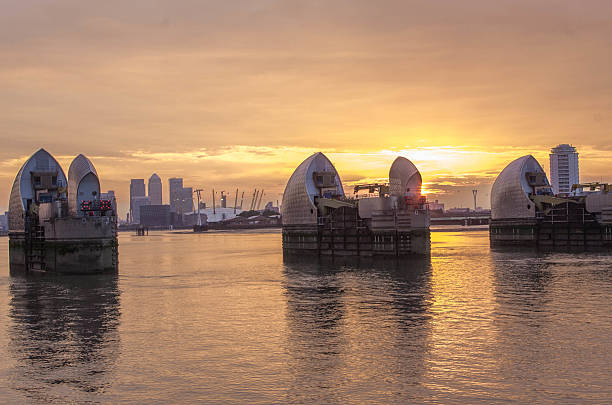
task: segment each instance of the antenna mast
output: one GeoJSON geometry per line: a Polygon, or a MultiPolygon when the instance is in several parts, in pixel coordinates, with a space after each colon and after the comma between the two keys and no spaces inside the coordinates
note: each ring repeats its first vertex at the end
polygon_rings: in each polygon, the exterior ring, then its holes
{"type": "Polygon", "coordinates": [[[257,205],[257,210],[259,210],[261,205],[264,193],[264,192],[263,188],[260,195],[259,201],[257,205]]]}
{"type": "Polygon", "coordinates": [[[201,218],[200,213],[200,208],[201,192],[204,190],[202,189],[197,189],[193,192],[197,194],[197,220],[196,225],[200,227],[202,226],[201,218]]]}
{"type": "Polygon", "coordinates": [[[237,201],[238,195],[238,189],[236,189],[235,200],[234,208],[234,212],[232,213],[236,214],[237,201]]]}

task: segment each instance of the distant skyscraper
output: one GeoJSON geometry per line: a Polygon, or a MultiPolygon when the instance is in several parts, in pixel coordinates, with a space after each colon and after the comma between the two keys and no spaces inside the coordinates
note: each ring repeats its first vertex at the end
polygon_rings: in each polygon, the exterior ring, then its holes
{"type": "Polygon", "coordinates": [[[144,179],[131,179],[130,188],[130,211],[132,214],[132,218],[134,217],[133,212],[133,199],[136,197],[142,197],[146,196],[145,188],[144,179]]]}
{"type": "Polygon", "coordinates": [[[185,213],[193,212],[194,210],[193,197],[193,188],[191,187],[186,187],[182,189],[182,213],[187,214],[185,213]]]}
{"type": "Polygon", "coordinates": [[[579,184],[579,160],[576,148],[568,144],[561,144],[551,150],[550,159],[550,172],[551,184],[554,194],[563,195],[567,195],[572,194],[572,184],[579,184]]]}
{"type": "Polygon", "coordinates": [[[171,211],[177,213],[182,207],[182,200],[183,178],[169,178],[169,199],[171,211]]]}
{"type": "Polygon", "coordinates": [[[148,195],[151,199],[151,205],[162,205],[162,183],[160,177],[155,173],[148,179],[148,195]]]}
{"type": "Polygon", "coordinates": [[[149,197],[145,196],[137,196],[139,197],[134,197],[132,200],[133,205],[132,216],[132,223],[140,223],[140,213],[141,207],[147,205],[151,205],[151,201],[149,197]]]}

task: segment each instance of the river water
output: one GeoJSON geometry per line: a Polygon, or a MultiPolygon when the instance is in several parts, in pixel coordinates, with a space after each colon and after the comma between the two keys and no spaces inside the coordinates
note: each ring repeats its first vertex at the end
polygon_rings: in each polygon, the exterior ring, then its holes
{"type": "Polygon", "coordinates": [[[433,232],[431,258],[399,262],[393,261],[283,261],[279,231],[195,234],[155,233],[142,237],[124,233],[120,234],[119,275],[98,277],[10,277],[8,269],[8,239],[0,237],[0,403],[132,402],[163,403],[493,403],[605,403],[612,399],[612,255],[550,254],[490,251],[487,232],[433,232]]]}

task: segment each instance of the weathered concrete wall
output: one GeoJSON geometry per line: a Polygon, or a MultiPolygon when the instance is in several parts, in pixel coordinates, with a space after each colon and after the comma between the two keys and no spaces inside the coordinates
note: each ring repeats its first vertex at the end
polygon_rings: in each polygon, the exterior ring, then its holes
{"type": "Polygon", "coordinates": [[[524,223],[520,221],[502,221],[492,220],[490,227],[490,246],[527,246],[544,250],[569,251],[585,251],[612,250],[612,226],[594,222],[576,223],[569,222],[549,223],[536,223],[532,222],[524,223]]]}
{"type": "Polygon", "coordinates": [[[44,241],[36,240],[35,253],[41,252],[39,246],[42,247],[42,266],[40,259],[28,257],[28,249],[24,234],[10,234],[9,251],[11,273],[36,269],[50,272],[88,274],[110,272],[116,272],[118,267],[118,247],[114,217],[90,217],[82,218],[68,217],[43,222],[44,234],[44,241]]]}
{"type": "Polygon", "coordinates": [[[80,239],[113,238],[116,236],[115,221],[114,217],[68,217],[55,219],[51,221],[43,223],[45,231],[45,237],[47,240],[52,239],[66,240],[73,239],[80,239]]]}
{"type": "MultiPolygon", "coordinates": [[[[118,258],[117,241],[113,239],[99,239],[91,240],[73,241],[44,241],[44,270],[50,272],[80,274],[112,273],[118,271],[118,258]]],[[[11,273],[26,272],[27,252],[25,241],[11,239],[9,243],[9,256],[11,273]]]]}
{"type": "Polygon", "coordinates": [[[78,242],[74,241],[49,241],[45,242],[45,262],[47,266],[47,271],[63,273],[72,273],[81,274],[117,272],[117,242],[113,239],[97,239],[95,240],[83,240],[78,242]]]}
{"type": "Polygon", "coordinates": [[[364,229],[351,228],[337,229],[320,229],[322,230],[286,228],[283,231],[283,253],[291,255],[349,256],[395,256],[426,255],[430,253],[430,229],[418,229],[407,232],[387,231],[372,231],[364,229]]]}
{"type": "Polygon", "coordinates": [[[9,265],[10,273],[12,274],[26,271],[25,239],[22,237],[11,235],[9,241],[9,265]]]}
{"type": "Polygon", "coordinates": [[[415,254],[426,254],[430,253],[431,249],[430,233],[429,229],[420,229],[411,231],[410,236],[410,244],[411,252],[415,254]]]}

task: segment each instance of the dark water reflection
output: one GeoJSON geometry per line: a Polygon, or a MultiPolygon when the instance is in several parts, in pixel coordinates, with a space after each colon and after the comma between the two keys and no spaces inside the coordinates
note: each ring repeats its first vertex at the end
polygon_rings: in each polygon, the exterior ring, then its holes
{"type": "Polygon", "coordinates": [[[605,397],[609,401],[612,396],[612,385],[609,380],[612,373],[612,357],[610,353],[612,317],[610,311],[612,264],[608,255],[592,254],[547,254],[494,251],[492,255],[492,265],[495,282],[495,296],[497,307],[495,317],[499,332],[496,341],[500,357],[498,374],[504,376],[504,384],[499,384],[506,396],[513,398],[520,402],[528,402],[532,398],[544,398],[548,401],[559,403],[597,403],[605,397]],[[516,390],[516,386],[521,386],[522,390],[516,390]]]}
{"type": "Polygon", "coordinates": [[[112,383],[112,371],[119,354],[119,335],[117,329],[119,318],[119,295],[116,276],[84,277],[30,277],[18,276],[12,278],[9,287],[10,294],[9,313],[11,324],[9,331],[9,351],[16,361],[16,367],[9,376],[8,384],[31,400],[45,403],[63,400],[68,396],[74,401],[95,398],[96,394],[101,393],[112,383]],[[61,394],[48,389],[52,386],[62,387],[61,394]]]}
{"type": "Polygon", "coordinates": [[[396,400],[414,398],[415,388],[424,368],[424,358],[429,342],[429,334],[427,309],[431,304],[430,280],[431,274],[431,263],[429,259],[416,258],[411,260],[397,261],[352,260],[346,259],[286,260],[284,289],[287,300],[287,346],[289,351],[291,379],[286,400],[292,403],[346,403],[358,397],[360,401],[372,401],[387,398],[396,400]]]}
{"type": "Polygon", "coordinates": [[[399,261],[337,260],[283,261],[278,231],[248,233],[172,234],[153,233],[145,237],[121,234],[119,277],[10,277],[8,273],[6,237],[0,247],[0,318],[0,403],[290,403],[352,404],[369,403],[401,404],[412,403],[608,403],[612,397],[612,254],[565,254],[490,250],[487,232],[433,233],[431,258],[399,261]]]}

